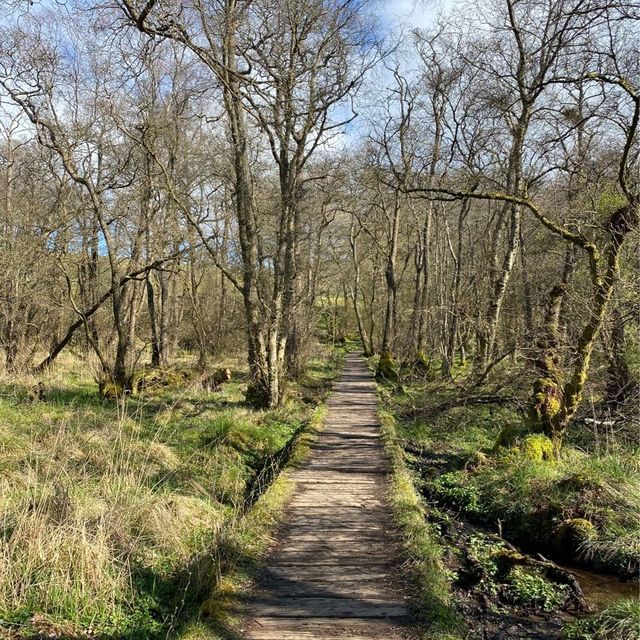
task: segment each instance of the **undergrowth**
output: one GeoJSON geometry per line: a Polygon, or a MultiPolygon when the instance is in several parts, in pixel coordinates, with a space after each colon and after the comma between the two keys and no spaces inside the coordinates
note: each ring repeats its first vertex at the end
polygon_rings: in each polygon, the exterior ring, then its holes
{"type": "MultiPolygon", "coordinates": [[[[450,402],[456,392],[452,385],[413,381],[405,379],[402,385],[387,385],[382,392],[392,414],[386,420],[394,426],[399,450],[417,479],[423,498],[422,509],[437,505],[465,515],[468,520],[487,527],[532,553],[540,552],[560,562],[581,564],[590,569],[637,579],[640,563],[640,466],[637,445],[625,438],[618,441],[610,436],[604,451],[599,440],[590,446],[589,427],[574,424],[559,458],[536,454],[530,445],[537,444],[523,428],[523,416],[516,407],[484,405],[452,406],[450,402]],[[510,433],[511,443],[501,446],[495,446],[505,432],[510,433]]],[[[570,640],[640,640],[640,600],[632,598],[611,605],[599,614],[567,625],[563,637],[570,640]]],[[[515,566],[501,588],[507,601],[530,610],[553,611],[566,599],[566,589],[545,579],[534,570],[515,566]]],[[[476,558],[489,576],[492,568],[476,558]]],[[[420,558],[420,551],[411,550],[412,556],[420,558]]]]}
{"type": "Polygon", "coordinates": [[[257,523],[245,509],[246,495],[258,471],[318,414],[316,408],[335,372],[335,361],[314,361],[304,380],[291,390],[289,403],[277,410],[254,411],[244,407],[242,370],[217,394],[207,394],[191,386],[166,388],[113,402],[99,400],[91,378],[61,367],[45,380],[47,402],[32,401],[26,391],[31,381],[3,380],[0,385],[0,635],[16,636],[152,638],[166,634],[194,614],[232,558],[245,557],[259,542],[250,542],[257,523]]]}
{"type": "Polygon", "coordinates": [[[638,640],[640,636],[640,599],[625,599],[609,607],[595,617],[580,620],[566,626],[562,636],[562,640],[638,640]]]}
{"type": "Polygon", "coordinates": [[[394,409],[399,418],[399,435],[404,446],[413,452],[416,467],[428,482],[425,486],[430,495],[441,503],[460,509],[471,519],[494,527],[499,526],[504,536],[527,547],[533,539],[541,549],[563,561],[579,562],[590,567],[629,576],[637,575],[640,564],[640,462],[636,450],[621,450],[598,456],[570,445],[565,446],[559,460],[533,459],[516,441],[513,447],[494,448],[501,430],[521,424],[521,416],[511,409],[477,406],[459,407],[434,413],[414,406],[422,400],[420,392],[406,392],[393,397],[394,409]],[[430,463],[425,463],[418,452],[423,452],[430,463]]]}

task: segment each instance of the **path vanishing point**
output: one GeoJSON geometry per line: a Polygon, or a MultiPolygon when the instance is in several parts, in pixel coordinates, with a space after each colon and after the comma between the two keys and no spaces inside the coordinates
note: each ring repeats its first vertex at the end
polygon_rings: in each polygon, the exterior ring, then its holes
{"type": "Polygon", "coordinates": [[[290,474],[296,488],[275,546],[246,605],[247,616],[242,636],[248,640],[308,640],[312,639],[353,640],[396,640],[413,638],[408,608],[408,594],[397,581],[398,571],[397,535],[386,499],[387,465],[380,437],[380,426],[377,418],[375,383],[362,358],[349,353],[343,374],[336,383],[329,401],[324,428],[313,445],[305,464],[290,474]]]}

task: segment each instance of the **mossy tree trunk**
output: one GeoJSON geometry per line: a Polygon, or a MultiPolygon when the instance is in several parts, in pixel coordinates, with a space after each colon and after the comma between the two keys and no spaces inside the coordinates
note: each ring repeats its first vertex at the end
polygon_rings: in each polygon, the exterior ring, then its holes
{"type": "Polygon", "coordinates": [[[576,344],[572,364],[566,374],[561,373],[557,353],[557,338],[561,305],[565,287],[557,287],[552,291],[547,320],[547,342],[542,351],[542,356],[538,364],[538,370],[545,375],[537,379],[534,385],[531,415],[534,424],[553,440],[556,453],[560,450],[568,427],[580,405],[590,366],[593,347],[605,321],[609,304],[619,272],[619,254],[627,234],[638,226],[640,200],[635,195],[629,203],[613,213],[607,224],[609,240],[602,254],[593,243],[586,243],[585,248],[589,254],[591,279],[594,292],[589,314],[576,344]]]}

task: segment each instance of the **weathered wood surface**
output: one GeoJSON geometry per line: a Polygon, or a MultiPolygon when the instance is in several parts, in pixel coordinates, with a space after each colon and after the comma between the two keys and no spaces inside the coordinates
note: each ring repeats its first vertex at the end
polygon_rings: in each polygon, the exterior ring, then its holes
{"type": "Polygon", "coordinates": [[[351,354],[330,398],[324,427],[312,449],[305,465],[291,474],[296,488],[279,541],[245,606],[246,620],[241,636],[249,640],[309,640],[313,639],[352,640],[376,639],[395,640],[414,638],[407,606],[408,595],[398,583],[397,543],[389,508],[385,501],[387,471],[376,413],[375,386],[370,373],[359,356],[351,354]]]}

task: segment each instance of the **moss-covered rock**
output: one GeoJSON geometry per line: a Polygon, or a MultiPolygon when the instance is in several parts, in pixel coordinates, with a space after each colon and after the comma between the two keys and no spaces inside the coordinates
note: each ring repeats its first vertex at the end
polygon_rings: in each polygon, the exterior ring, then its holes
{"type": "Polygon", "coordinates": [[[137,370],[132,374],[130,388],[133,395],[143,390],[148,391],[164,389],[170,390],[183,388],[194,377],[195,373],[193,370],[185,369],[180,369],[173,367],[155,367],[157,368],[137,370]]]}
{"type": "Polygon", "coordinates": [[[389,351],[381,355],[376,372],[376,378],[392,381],[397,381],[399,377],[398,368],[392,355],[389,351]]]}
{"type": "Polygon", "coordinates": [[[550,461],[554,459],[554,451],[553,442],[546,436],[542,434],[533,434],[524,438],[520,450],[524,458],[536,462],[550,461]]]}
{"type": "Polygon", "coordinates": [[[582,546],[587,542],[597,539],[598,533],[596,528],[593,523],[586,519],[582,518],[574,518],[563,521],[557,529],[554,540],[554,547],[556,552],[561,558],[572,560],[576,558],[580,553],[582,546]]]}
{"type": "Polygon", "coordinates": [[[521,423],[515,424],[511,423],[504,426],[497,437],[494,449],[496,451],[501,448],[518,446],[527,437],[532,434],[529,426],[521,423]]]}

